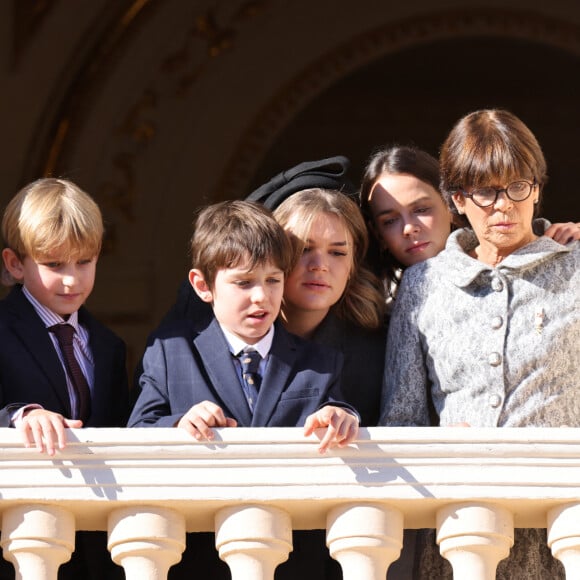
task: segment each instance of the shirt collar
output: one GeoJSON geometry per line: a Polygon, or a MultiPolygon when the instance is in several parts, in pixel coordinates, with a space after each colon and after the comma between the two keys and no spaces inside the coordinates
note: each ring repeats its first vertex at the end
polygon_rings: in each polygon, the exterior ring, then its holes
{"type": "Polygon", "coordinates": [[[273,341],[274,333],[274,325],[271,326],[267,334],[256,343],[252,345],[249,345],[235,335],[230,332],[220,324],[220,326],[225,337],[231,352],[236,356],[245,349],[256,349],[264,360],[268,355],[273,341]]]}
{"type": "Polygon", "coordinates": [[[76,332],[79,332],[78,311],[72,313],[66,321],[62,316],[57,314],[42,304],[31,294],[24,285],[21,291],[31,304],[42,321],[47,328],[56,324],[68,323],[74,328],[76,332]]]}

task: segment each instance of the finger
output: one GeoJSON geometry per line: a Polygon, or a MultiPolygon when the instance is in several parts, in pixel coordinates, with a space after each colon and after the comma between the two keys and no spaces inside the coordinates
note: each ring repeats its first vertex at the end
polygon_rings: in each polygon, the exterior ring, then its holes
{"type": "MultiPolygon", "coordinates": [[[[52,418],[42,416],[44,417],[38,419],[42,438],[44,441],[44,446],[46,451],[49,456],[54,456],[57,442],[60,448],[60,440],[61,436],[58,431],[64,431],[64,429],[61,422],[55,422],[51,420],[52,418]]],[[[64,434],[62,436],[64,439],[64,434]]]]}
{"type": "MultiPolygon", "coordinates": [[[[66,447],[65,422],[65,418],[55,419],[51,420],[51,426],[52,428],[50,432],[52,436],[56,435],[56,441],[58,444],[58,448],[62,450],[66,447]]],[[[53,452],[54,450],[54,438],[53,440],[53,452]]]]}
{"type": "Polygon", "coordinates": [[[562,241],[568,237],[567,232],[571,224],[567,223],[567,224],[560,223],[558,224],[553,224],[545,230],[544,235],[550,238],[559,243],[565,243],[562,241]]]}
{"type": "Polygon", "coordinates": [[[554,237],[555,241],[563,245],[567,244],[574,239],[574,232],[572,228],[567,227],[557,231],[554,237]]]}
{"type": "Polygon", "coordinates": [[[558,243],[565,245],[575,240],[580,238],[580,229],[577,224],[571,222],[565,223],[553,224],[545,231],[544,235],[553,239],[558,243]]]}
{"type": "Polygon", "coordinates": [[[214,438],[214,434],[213,430],[210,425],[208,425],[202,418],[198,417],[193,422],[193,426],[197,429],[198,435],[195,437],[198,439],[204,439],[211,442],[214,438]]]}
{"type": "Polygon", "coordinates": [[[214,403],[209,401],[205,401],[191,408],[192,417],[199,416],[207,426],[214,427],[225,427],[227,424],[227,419],[221,407],[214,403]]]}
{"type": "Polygon", "coordinates": [[[304,436],[308,436],[312,434],[317,427],[318,429],[318,421],[316,416],[315,414],[307,417],[304,427],[304,436]]]}
{"type": "Polygon", "coordinates": [[[51,424],[43,418],[33,423],[33,431],[37,450],[42,453],[45,452],[50,456],[55,455],[55,448],[52,428],[51,424]]]}
{"type": "Polygon", "coordinates": [[[228,419],[225,415],[222,408],[216,405],[210,408],[210,416],[206,422],[213,427],[226,427],[228,419]]]}
{"type": "Polygon", "coordinates": [[[201,436],[196,427],[184,416],[179,421],[176,426],[185,430],[188,434],[196,439],[201,439],[201,436]]]}
{"type": "Polygon", "coordinates": [[[62,415],[55,413],[43,413],[38,415],[37,421],[41,429],[42,435],[47,453],[51,456],[55,454],[56,448],[60,449],[64,449],[67,443],[66,438],[65,429],[69,424],[76,425],[83,422],[65,419],[62,415]]]}
{"type": "Polygon", "coordinates": [[[44,434],[44,429],[42,424],[40,420],[34,420],[34,419],[29,422],[29,426],[36,450],[42,454],[46,450],[44,434]]]}
{"type": "Polygon", "coordinates": [[[566,239],[560,243],[564,244],[564,245],[580,239],[580,224],[571,224],[570,228],[566,229],[566,239]]]}
{"type": "Polygon", "coordinates": [[[58,436],[55,437],[55,433],[51,430],[46,433],[45,431],[44,435],[45,445],[47,454],[51,457],[55,455],[56,446],[55,445],[55,440],[58,440],[58,436]]]}
{"type": "Polygon", "coordinates": [[[336,430],[333,442],[337,445],[343,446],[344,442],[348,437],[350,432],[350,428],[352,421],[345,417],[334,425],[336,430]]]}
{"type": "Polygon", "coordinates": [[[338,444],[341,448],[346,446],[357,438],[359,427],[358,420],[354,421],[350,421],[346,422],[346,428],[344,432],[344,436],[339,440],[338,444]]]}
{"type": "Polygon", "coordinates": [[[226,427],[237,427],[238,424],[236,420],[228,417],[227,419],[226,417],[226,427]]]}
{"type": "Polygon", "coordinates": [[[198,441],[206,440],[211,441],[214,436],[213,432],[209,426],[204,422],[202,418],[197,415],[192,416],[187,413],[177,424],[177,426],[184,429],[193,437],[198,441]]]}
{"type": "Polygon", "coordinates": [[[317,450],[321,453],[325,453],[335,440],[337,432],[336,428],[331,422],[327,428],[325,433],[317,450]]]}
{"type": "Polygon", "coordinates": [[[330,425],[325,433],[324,437],[322,439],[318,448],[319,453],[324,454],[328,449],[331,445],[334,439],[334,434],[330,425]]]}
{"type": "Polygon", "coordinates": [[[18,430],[20,434],[21,439],[25,447],[29,448],[35,445],[35,442],[31,430],[29,422],[24,420],[19,423],[18,430]]]}

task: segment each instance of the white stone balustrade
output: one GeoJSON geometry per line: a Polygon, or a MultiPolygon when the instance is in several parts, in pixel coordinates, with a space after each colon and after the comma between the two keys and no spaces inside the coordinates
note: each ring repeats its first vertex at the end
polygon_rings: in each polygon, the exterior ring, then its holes
{"type": "Polygon", "coordinates": [[[498,561],[507,555],[513,539],[513,527],[547,527],[549,544],[555,556],[563,561],[569,579],[580,579],[580,431],[573,429],[497,429],[375,428],[361,430],[359,439],[349,447],[318,454],[316,436],[304,438],[299,428],[219,429],[212,444],[198,443],[179,429],[89,429],[68,431],[68,447],[52,458],[23,447],[15,429],[0,429],[0,512],[2,527],[0,543],[8,560],[16,564],[18,580],[55,580],[58,566],[69,559],[74,543],[74,530],[108,530],[112,560],[123,566],[128,580],[164,580],[169,567],[181,559],[186,531],[216,531],[216,549],[231,568],[233,580],[271,580],[276,566],[289,556],[292,529],[326,529],[330,554],[341,563],[345,580],[381,580],[391,562],[399,556],[403,528],[436,528],[442,553],[452,562],[456,578],[493,579],[498,561]]]}

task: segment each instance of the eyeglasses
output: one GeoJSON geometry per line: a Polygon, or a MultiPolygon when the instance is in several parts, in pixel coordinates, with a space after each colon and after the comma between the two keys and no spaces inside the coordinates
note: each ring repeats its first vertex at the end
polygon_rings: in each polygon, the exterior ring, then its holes
{"type": "Polygon", "coordinates": [[[471,198],[474,203],[480,207],[489,207],[496,203],[500,193],[504,192],[509,199],[515,202],[520,202],[526,200],[537,185],[536,179],[531,183],[524,180],[514,181],[504,188],[499,188],[487,187],[475,189],[470,192],[460,189],[460,193],[465,197],[471,198]]]}

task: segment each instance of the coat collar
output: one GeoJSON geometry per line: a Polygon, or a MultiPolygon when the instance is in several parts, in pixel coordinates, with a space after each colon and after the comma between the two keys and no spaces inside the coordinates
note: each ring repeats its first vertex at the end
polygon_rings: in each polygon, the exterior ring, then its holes
{"type": "Polygon", "coordinates": [[[298,355],[295,337],[287,332],[279,321],[276,325],[274,337],[269,357],[255,409],[252,421],[252,426],[266,426],[277,407],[282,394],[287,386],[298,355]]]}
{"type": "Polygon", "coordinates": [[[552,259],[555,254],[570,252],[574,244],[564,246],[549,238],[543,236],[521,248],[509,255],[497,266],[493,267],[469,256],[468,253],[477,246],[477,239],[473,231],[469,228],[463,228],[452,233],[448,239],[445,250],[436,259],[444,259],[449,278],[456,286],[464,288],[472,284],[478,277],[495,272],[500,272],[508,276],[519,275],[525,271],[535,267],[543,262],[552,259]]]}
{"type": "Polygon", "coordinates": [[[51,384],[64,409],[70,414],[70,403],[64,370],[44,324],[37,314],[32,305],[22,293],[22,288],[18,285],[13,288],[5,300],[11,315],[11,326],[16,336],[20,338],[24,348],[28,350],[31,356],[35,359],[47,378],[48,383],[51,384]]]}
{"type": "Polygon", "coordinates": [[[228,360],[224,360],[225,355],[230,356],[229,347],[216,319],[214,319],[207,328],[198,334],[193,341],[202,359],[211,383],[215,389],[218,396],[241,426],[255,426],[259,427],[267,425],[277,406],[282,393],[286,387],[297,357],[297,347],[295,339],[277,321],[274,337],[257,403],[252,416],[242,390],[232,357],[228,360]]]}

